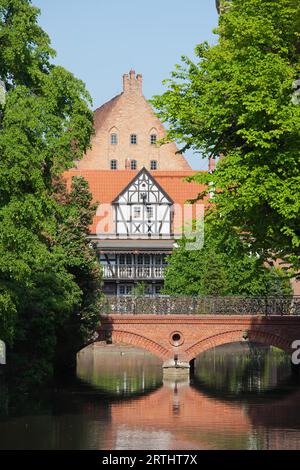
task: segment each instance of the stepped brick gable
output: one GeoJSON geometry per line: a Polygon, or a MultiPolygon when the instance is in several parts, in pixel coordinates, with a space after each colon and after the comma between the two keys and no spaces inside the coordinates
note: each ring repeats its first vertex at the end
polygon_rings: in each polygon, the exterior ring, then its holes
{"type": "Polygon", "coordinates": [[[154,142],[166,137],[166,132],[160,120],[156,117],[152,108],[142,93],[142,77],[132,70],[123,76],[123,92],[103,105],[95,111],[94,120],[95,134],[91,143],[92,147],[77,165],[78,170],[111,170],[111,160],[116,160],[118,170],[130,169],[130,162],[135,159],[138,170],[144,167],[151,170],[151,161],[157,162],[157,169],[163,171],[187,171],[192,170],[182,154],[178,154],[177,146],[173,143],[161,145],[154,142]],[[132,139],[131,135],[137,137],[132,139]]]}

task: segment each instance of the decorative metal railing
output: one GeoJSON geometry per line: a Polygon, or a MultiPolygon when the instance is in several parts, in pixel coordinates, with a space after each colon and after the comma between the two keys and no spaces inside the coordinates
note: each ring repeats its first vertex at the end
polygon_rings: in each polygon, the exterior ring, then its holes
{"type": "Polygon", "coordinates": [[[161,265],[102,265],[103,271],[103,275],[104,279],[115,279],[126,280],[134,279],[138,280],[151,279],[164,279],[165,266],[161,265]]]}
{"type": "Polygon", "coordinates": [[[216,315],[261,315],[265,316],[274,315],[300,315],[300,296],[272,297],[242,297],[238,296],[222,297],[212,297],[214,296],[201,297],[143,296],[106,296],[102,303],[101,314],[162,314],[166,315],[170,314],[187,315],[201,314],[216,315]]]}

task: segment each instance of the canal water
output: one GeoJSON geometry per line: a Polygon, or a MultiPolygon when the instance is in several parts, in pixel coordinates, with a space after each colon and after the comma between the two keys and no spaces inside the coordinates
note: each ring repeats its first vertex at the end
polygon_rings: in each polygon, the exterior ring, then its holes
{"type": "Polygon", "coordinates": [[[45,395],[36,397],[32,400],[28,397],[7,397],[2,387],[0,399],[0,449],[134,449],[153,450],[250,449],[300,449],[300,380],[291,375],[289,358],[281,351],[244,343],[225,346],[208,351],[196,359],[194,378],[163,376],[160,360],[146,352],[123,345],[115,346],[94,345],[82,351],[78,357],[78,379],[59,387],[45,395]]]}

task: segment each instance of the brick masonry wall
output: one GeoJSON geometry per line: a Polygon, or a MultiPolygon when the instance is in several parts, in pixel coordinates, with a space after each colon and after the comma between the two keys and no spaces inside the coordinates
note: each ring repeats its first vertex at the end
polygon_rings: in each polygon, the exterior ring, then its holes
{"type": "Polygon", "coordinates": [[[267,345],[275,346],[284,350],[290,354],[292,353],[291,345],[293,341],[300,338],[300,317],[294,316],[271,316],[267,318],[250,316],[209,316],[191,315],[187,316],[177,315],[110,315],[101,317],[101,326],[98,332],[99,336],[98,340],[102,340],[111,334],[112,341],[116,343],[120,342],[133,345],[148,350],[165,361],[172,360],[176,353],[179,361],[188,362],[207,349],[228,343],[243,341],[243,335],[247,332],[249,341],[260,342],[267,345]],[[177,344],[172,341],[172,337],[177,332],[181,337],[177,344]]]}
{"type": "Polygon", "coordinates": [[[77,165],[77,169],[109,170],[112,158],[118,161],[118,170],[125,170],[126,159],[137,160],[138,170],[144,166],[150,170],[150,160],[156,160],[158,164],[158,170],[171,171],[192,170],[182,155],[176,154],[178,149],[174,143],[170,143],[162,145],[150,145],[150,134],[156,134],[158,139],[162,139],[167,135],[163,125],[155,115],[150,105],[142,94],[142,75],[135,76],[135,72],[131,71],[129,75],[123,75],[123,92],[95,111],[94,118],[95,133],[91,143],[92,147],[77,165]],[[118,144],[111,144],[110,135],[115,132],[118,137],[118,144]],[[137,145],[130,144],[130,134],[137,134],[137,145]]]}

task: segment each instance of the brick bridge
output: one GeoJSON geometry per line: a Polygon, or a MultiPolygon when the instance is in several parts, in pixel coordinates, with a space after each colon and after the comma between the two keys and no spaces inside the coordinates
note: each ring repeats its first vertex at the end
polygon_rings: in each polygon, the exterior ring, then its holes
{"type": "Polygon", "coordinates": [[[256,342],[280,348],[291,355],[294,350],[291,344],[296,340],[300,340],[300,299],[263,299],[233,299],[211,299],[205,305],[201,298],[201,304],[193,299],[184,300],[156,299],[142,299],[140,303],[130,298],[123,299],[118,298],[106,304],[106,313],[102,313],[100,318],[101,324],[97,332],[98,336],[96,341],[106,341],[110,343],[123,343],[142,348],[154,354],[162,360],[164,368],[189,368],[191,361],[204,351],[223,344],[244,341],[256,342]],[[214,315],[211,310],[217,311],[214,315]]]}

